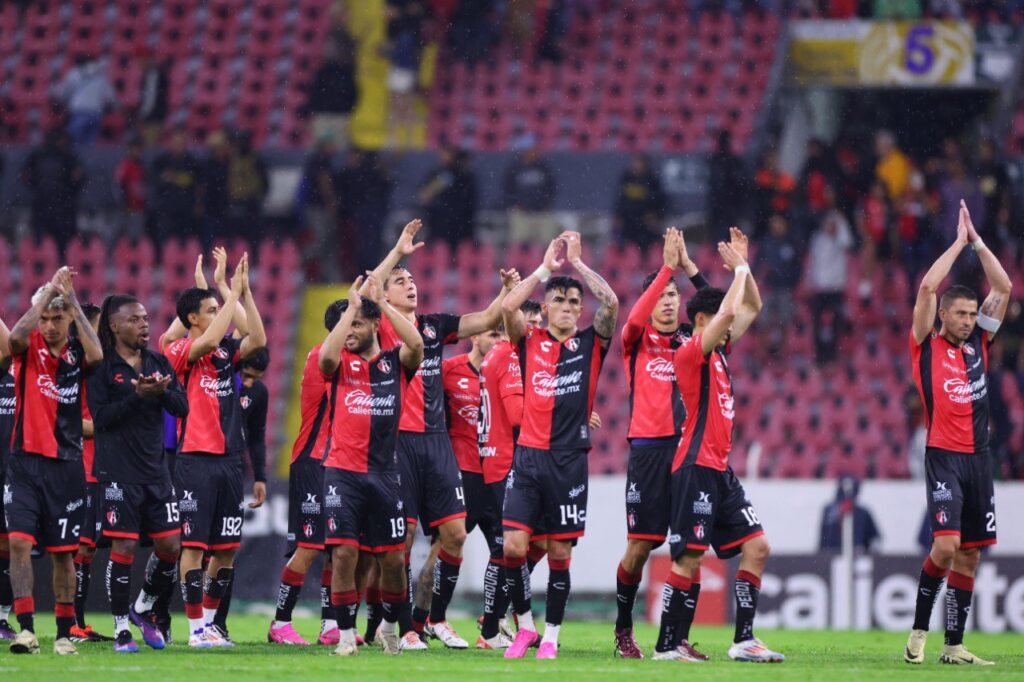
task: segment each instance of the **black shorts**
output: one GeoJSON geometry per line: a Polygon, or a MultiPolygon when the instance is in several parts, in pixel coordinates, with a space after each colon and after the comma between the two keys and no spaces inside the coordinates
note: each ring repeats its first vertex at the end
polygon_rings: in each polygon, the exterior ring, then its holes
{"type": "Polygon", "coordinates": [[[325,547],[325,529],[323,521],[324,479],[324,468],[320,460],[308,458],[291,463],[289,474],[288,555],[298,547],[322,551],[325,547]]]}
{"type": "Polygon", "coordinates": [[[106,482],[101,484],[100,513],[102,536],[109,539],[118,538],[139,540],[141,535],[153,539],[178,535],[182,532],[177,496],[169,476],[164,480],[149,484],[106,482]]]}
{"type": "Polygon", "coordinates": [[[177,456],[175,488],[178,494],[178,506],[181,522],[181,547],[208,550],[234,549],[240,546],[243,518],[243,468],[239,457],[190,453],[177,456]]]}
{"type": "Polygon", "coordinates": [[[398,471],[361,473],[329,467],[324,471],[324,512],[326,519],[325,545],[353,545],[364,551],[376,553],[404,550],[406,531],[406,515],[401,493],[398,471]]]}
{"type": "Polygon", "coordinates": [[[507,479],[485,484],[488,509],[488,514],[490,518],[489,530],[481,526],[486,535],[486,539],[492,558],[499,559],[503,557],[503,534],[502,515],[507,479]]]}
{"type": "Polygon", "coordinates": [[[97,482],[86,482],[86,500],[85,514],[79,540],[81,544],[94,549],[110,548],[110,538],[104,538],[101,533],[102,484],[97,482]]]}
{"type": "Polygon", "coordinates": [[[644,445],[631,444],[627,472],[625,499],[627,526],[627,538],[650,541],[659,546],[665,541],[671,521],[672,462],[678,445],[678,439],[665,439],[664,443],[644,445]]]}
{"type": "Polygon", "coordinates": [[[992,545],[997,543],[994,489],[991,457],[986,454],[970,454],[954,452],[928,447],[925,458],[929,515],[933,537],[943,535],[960,535],[961,548],[968,548],[992,545]]]}
{"type": "Polygon", "coordinates": [[[416,524],[419,520],[426,535],[432,534],[434,528],[448,521],[466,517],[467,513],[463,497],[463,485],[459,468],[447,433],[426,433],[400,432],[397,441],[397,459],[407,523],[416,524]]]}
{"type": "Polygon", "coordinates": [[[584,536],[585,529],[588,489],[588,466],[586,450],[544,450],[516,446],[512,468],[507,479],[503,511],[503,527],[505,531],[520,530],[530,533],[534,541],[542,535],[552,540],[572,540],[584,536]]]}
{"type": "Polygon", "coordinates": [[[479,526],[486,536],[494,520],[489,492],[481,473],[461,471],[463,496],[466,509],[466,528],[467,534],[479,526]]]}
{"type": "Polygon", "coordinates": [[[12,453],[7,465],[7,478],[4,490],[5,513],[8,537],[18,537],[31,541],[41,549],[51,552],[72,552],[78,549],[81,529],[85,519],[86,491],[84,471],[81,461],[58,460],[28,453],[12,453]]]}
{"type": "Polygon", "coordinates": [[[8,538],[5,514],[5,505],[10,494],[6,486],[5,466],[0,465],[0,494],[0,521],[0,540],[8,538]]]}
{"type": "Polygon", "coordinates": [[[672,518],[669,542],[673,559],[677,559],[687,550],[705,551],[712,546],[718,557],[724,559],[730,558],[740,553],[742,545],[749,540],[764,534],[761,524],[739,481],[731,469],[721,471],[698,465],[682,466],[672,474],[672,518]]]}

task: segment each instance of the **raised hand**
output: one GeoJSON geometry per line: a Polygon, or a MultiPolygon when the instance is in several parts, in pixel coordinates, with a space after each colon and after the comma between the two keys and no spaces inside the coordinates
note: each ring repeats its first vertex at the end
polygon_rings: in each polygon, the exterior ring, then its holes
{"type": "Polygon", "coordinates": [[[674,227],[670,227],[665,233],[664,237],[663,256],[664,265],[674,270],[678,268],[681,264],[681,250],[680,252],[681,239],[679,231],[674,227]]]}
{"type": "Polygon", "coordinates": [[[566,244],[566,258],[571,264],[575,265],[582,261],[582,240],[580,234],[574,231],[566,231],[561,235],[566,244]]]}
{"type": "Polygon", "coordinates": [[[350,285],[347,296],[350,306],[357,310],[361,309],[363,299],[358,290],[362,287],[365,277],[360,276],[350,285]]]}
{"type": "Polygon", "coordinates": [[[731,244],[723,242],[718,242],[718,251],[724,262],[724,267],[730,271],[735,271],[736,268],[742,265],[746,265],[746,260],[731,244]]]}
{"type": "Polygon", "coordinates": [[[50,283],[58,295],[71,299],[74,298],[74,291],[72,277],[78,273],[67,266],[63,266],[56,271],[50,283]]]}
{"type": "Polygon", "coordinates": [[[597,430],[602,428],[603,424],[602,420],[599,414],[595,410],[591,414],[589,421],[589,427],[592,429],[597,430]]]}
{"type": "Polygon", "coordinates": [[[367,289],[364,293],[365,297],[377,304],[380,306],[384,298],[384,291],[381,283],[372,271],[367,271],[365,279],[367,289]]]}
{"type": "Polygon", "coordinates": [[[692,261],[689,257],[685,241],[685,237],[682,230],[677,230],[678,235],[679,253],[679,266],[685,269],[692,265],[692,261]]]}
{"type": "Polygon", "coordinates": [[[957,231],[956,244],[961,246],[965,246],[971,241],[968,226],[970,219],[965,203],[961,201],[957,231]]]}
{"type": "Polygon", "coordinates": [[[565,243],[564,239],[560,236],[551,241],[544,255],[543,264],[546,268],[552,272],[559,270],[564,265],[564,258],[559,258],[565,243]]]}
{"type": "Polygon", "coordinates": [[[228,258],[226,250],[219,246],[214,248],[213,255],[215,263],[214,278],[215,283],[219,286],[227,281],[226,277],[227,263],[228,258]]]}
{"type": "Polygon", "coordinates": [[[195,284],[199,288],[205,289],[209,287],[205,277],[203,259],[203,255],[200,253],[197,257],[194,273],[195,284]]]}
{"type": "Polygon", "coordinates": [[[971,218],[965,201],[961,198],[960,207],[964,222],[965,221],[968,235],[968,239],[971,243],[977,241],[980,237],[975,227],[971,218]]]}
{"type": "Polygon", "coordinates": [[[521,278],[518,272],[514,267],[508,270],[501,270],[499,271],[503,287],[506,291],[510,291],[521,282],[521,278]]]}
{"type": "Polygon", "coordinates": [[[247,252],[244,252],[239,264],[239,268],[241,268],[242,284],[242,295],[250,293],[249,266],[249,261],[247,252]]]}
{"type": "Polygon", "coordinates": [[[414,219],[407,224],[403,229],[396,244],[396,249],[401,255],[406,256],[411,255],[424,246],[424,242],[415,243],[414,239],[416,235],[422,227],[422,221],[418,219],[414,219]]]}
{"type": "Polygon", "coordinates": [[[230,288],[231,294],[237,299],[241,297],[245,289],[245,282],[243,281],[245,277],[243,265],[245,258],[242,259],[236,267],[231,279],[230,288]]]}
{"type": "Polygon", "coordinates": [[[745,262],[749,260],[749,241],[747,236],[737,227],[730,227],[730,246],[742,257],[745,262]]]}

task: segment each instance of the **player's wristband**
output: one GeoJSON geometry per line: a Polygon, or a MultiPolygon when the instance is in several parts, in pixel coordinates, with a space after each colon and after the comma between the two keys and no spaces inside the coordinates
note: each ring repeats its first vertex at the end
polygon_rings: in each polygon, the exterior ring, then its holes
{"type": "Polygon", "coordinates": [[[991,334],[995,334],[1001,325],[1001,320],[987,316],[983,313],[979,312],[977,319],[977,326],[991,334]]]}
{"type": "Polygon", "coordinates": [[[550,278],[551,272],[546,266],[542,264],[532,274],[536,276],[542,284],[550,278]]]}
{"type": "Polygon", "coordinates": [[[745,273],[750,273],[750,269],[749,265],[744,264],[744,265],[737,266],[734,270],[734,274],[745,273]]]}
{"type": "Polygon", "coordinates": [[[689,278],[691,283],[697,291],[708,286],[708,282],[707,281],[702,274],[698,271],[695,275],[689,278]]]}
{"type": "Polygon", "coordinates": [[[970,243],[972,247],[976,252],[980,252],[983,249],[987,247],[980,237],[970,243]]]}

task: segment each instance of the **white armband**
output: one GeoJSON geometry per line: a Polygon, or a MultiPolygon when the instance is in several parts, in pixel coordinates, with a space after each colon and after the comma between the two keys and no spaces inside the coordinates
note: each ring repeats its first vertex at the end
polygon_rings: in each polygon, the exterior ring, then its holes
{"type": "Polygon", "coordinates": [[[983,313],[979,312],[977,320],[977,325],[982,329],[992,334],[995,334],[1001,325],[1001,320],[987,316],[983,313]]]}

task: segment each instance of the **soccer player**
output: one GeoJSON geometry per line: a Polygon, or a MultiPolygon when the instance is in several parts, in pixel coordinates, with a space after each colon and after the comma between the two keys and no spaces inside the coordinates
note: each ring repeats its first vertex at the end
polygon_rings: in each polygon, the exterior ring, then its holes
{"type": "Polygon", "coordinates": [[[581,238],[577,232],[566,232],[550,243],[542,265],[505,298],[502,309],[510,341],[517,346],[525,389],[523,421],[508,479],[503,511],[504,549],[509,592],[520,625],[515,640],[505,653],[505,658],[521,658],[539,637],[533,622],[530,600],[530,577],[525,564],[531,534],[542,521],[548,534],[549,577],[544,637],[537,654],[538,659],[556,659],[558,636],[570,589],[569,566],[573,542],[584,535],[587,498],[587,454],[590,448],[590,416],[600,370],[615,329],[619,301],[605,280],[583,263],[581,238]],[[563,264],[558,254],[564,246],[566,259],[573,266],[600,303],[591,327],[580,330],[577,325],[583,309],[583,283],[570,277],[549,277],[563,264]],[[546,282],[544,305],[548,320],[547,328],[526,327],[520,306],[540,282],[546,282]]]}
{"type": "Polygon", "coordinates": [[[914,309],[910,346],[914,379],[925,409],[927,432],[926,467],[928,508],[933,536],[932,547],[924,562],[920,577],[914,622],[904,653],[907,663],[922,663],[931,613],[943,581],[946,577],[945,644],[939,662],[950,664],[993,665],[963,648],[963,635],[972,599],[974,579],[983,548],[997,542],[992,463],[989,455],[988,350],[1007,310],[1012,283],[997,259],[978,234],[962,201],[956,240],[924,275],[914,309]],[[939,329],[934,328],[937,292],[959,255],[969,245],[976,251],[991,289],[979,310],[977,294],[967,287],[956,285],[947,288],[938,303],[939,329]]]}
{"type": "Polygon", "coordinates": [[[178,502],[164,456],[164,411],[183,419],[190,412],[186,396],[166,356],[149,349],[149,320],[145,306],[131,295],[113,295],[104,300],[98,332],[105,360],[89,375],[88,396],[95,430],[96,454],[93,471],[101,486],[99,517],[102,536],[112,541],[106,575],[115,635],[114,652],[131,653],[139,651],[128,625],[133,621],[140,629],[147,646],[161,650],[166,644],[151,609],[158,596],[175,581],[175,569],[180,550],[180,526],[178,502]],[[131,569],[142,533],[154,542],[153,556],[147,565],[145,582],[135,604],[131,605],[131,569]]]}
{"type": "MultiPolygon", "coordinates": [[[[85,518],[80,532],[79,547],[74,562],[76,583],[75,602],[76,623],[72,628],[72,642],[97,641],[113,641],[113,638],[104,636],[95,631],[85,620],[85,608],[91,581],[91,568],[97,545],[109,547],[109,541],[103,542],[100,537],[100,522],[99,513],[101,486],[93,474],[95,446],[93,436],[93,423],[88,404],[88,395],[86,390],[82,399],[83,439],[83,462],[86,485],[85,504],[85,518]]],[[[92,303],[82,303],[81,307],[94,331],[98,329],[100,308],[92,303]]],[[[77,337],[77,331],[72,327],[72,331],[77,337]]]]}
{"type": "Polygon", "coordinates": [[[31,308],[10,331],[9,343],[16,380],[16,416],[5,490],[5,509],[11,556],[10,572],[15,612],[21,630],[10,646],[12,653],[39,653],[39,644],[34,631],[33,571],[30,554],[34,544],[50,552],[54,572],[55,613],[58,626],[53,651],[59,655],[78,653],[70,639],[74,618],[73,602],[75,586],[73,559],[83,521],[85,484],[82,457],[82,388],[86,370],[102,361],[102,349],[75,295],[72,270],[64,266],[33,296],[31,308]],[[81,334],[76,338],[69,337],[69,327],[73,320],[81,334]]]}
{"type": "MultiPolygon", "coordinates": [[[[689,259],[682,233],[672,227],[666,232],[662,268],[645,279],[642,294],[630,312],[622,332],[623,359],[629,386],[630,421],[627,436],[630,446],[625,497],[627,528],[627,547],[618,567],[616,580],[618,613],[615,626],[616,654],[625,658],[644,658],[633,636],[632,612],[643,570],[651,551],[665,542],[670,522],[671,468],[682,427],[683,407],[673,369],[673,353],[690,329],[679,326],[680,292],[673,273],[681,267],[697,290],[708,286],[696,265],[689,259]]],[[[695,581],[693,591],[697,593],[699,582],[695,581]]]]}
{"type": "Polygon", "coordinates": [[[735,583],[736,619],[734,641],[727,654],[734,660],[760,662],[781,662],[785,657],[768,649],[752,632],[760,584],[769,549],[760,521],[728,462],[732,444],[734,398],[727,356],[732,343],[742,338],[763,305],[746,260],[747,239],[737,228],[731,228],[731,243],[719,243],[718,251],[735,277],[727,293],[710,286],[699,290],[687,303],[687,314],[694,327],[692,336],[682,341],[674,356],[674,371],[686,414],[680,440],[672,464],[671,506],[672,510],[670,546],[673,564],[663,591],[661,629],[653,658],[657,660],[702,661],[708,658],[681,638],[688,633],[698,601],[693,586],[704,551],[713,546],[720,559],[741,555],[735,583]]]}
{"type": "MultiPolygon", "coordinates": [[[[468,648],[467,644],[446,620],[446,612],[458,579],[466,533],[465,521],[466,513],[459,469],[445,425],[443,388],[441,378],[443,347],[496,327],[501,319],[501,303],[513,283],[514,272],[501,272],[503,286],[498,295],[484,311],[459,316],[444,313],[422,314],[417,312],[417,287],[411,272],[398,264],[401,259],[412,254],[423,245],[413,241],[422,224],[415,219],[405,227],[395,246],[374,272],[377,281],[383,282],[386,300],[421,332],[424,343],[424,360],[410,387],[401,418],[398,455],[407,520],[411,525],[421,521],[431,534],[439,534],[438,558],[433,565],[426,564],[424,569],[433,580],[429,615],[421,607],[414,615],[414,622],[427,615],[434,635],[450,648],[468,648]]],[[[387,319],[381,323],[381,342],[384,349],[396,345],[398,340],[387,319]]],[[[411,650],[421,650],[427,647],[416,634],[403,633],[402,647],[411,650]]],[[[411,551],[415,533],[407,533],[407,550],[411,551]]]]}
{"type": "Polygon", "coordinates": [[[355,622],[359,601],[356,579],[360,548],[376,555],[379,566],[384,621],[379,635],[386,654],[402,653],[396,626],[398,619],[408,620],[407,580],[404,560],[406,523],[397,463],[396,442],[407,389],[424,357],[424,343],[416,326],[385,301],[380,283],[371,272],[363,296],[359,293],[362,277],[351,286],[341,318],[319,350],[318,364],[326,379],[337,382],[337,400],[329,453],[326,457],[323,496],[326,520],[326,544],[332,547],[333,563],[332,602],[338,614],[340,637],[333,655],[353,655],[357,653],[355,622]],[[378,339],[382,310],[402,343],[389,349],[382,349],[378,339]]]}
{"type": "MultiPolygon", "coordinates": [[[[266,345],[266,335],[248,282],[248,257],[245,253],[236,267],[224,307],[219,306],[213,290],[192,288],[182,293],[177,300],[177,316],[188,334],[163,348],[187,394],[191,415],[180,423],[181,448],[176,464],[176,481],[182,534],[180,568],[183,595],[190,631],[189,646],[196,648],[231,646],[217,631],[212,621],[232,574],[234,555],[240,545],[243,503],[241,454],[245,447],[240,403],[235,386],[235,374],[241,362],[266,345]],[[240,341],[226,334],[240,298],[244,305],[249,331],[240,341]],[[212,551],[204,590],[203,552],[212,551]]],[[[253,488],[254,503],[263,503],[266,487],[257,482],[253,488]]]]}
{"type": "Polygon", "coordinates": [[[0,639],[14,639],[16,635],[8,621],[13,603],[9,570],[10,560],[10,552],[4,510],[4,505],[8,490],[6,483],[6,463],[10,453],[11,436],[14,428],[15,402],[15,385],[10,369],[12,360],[9,345],[9,330],[4,322],[0,319],[0,494],[0,560],[0,639]]]}
{"type": "MultiPolygon", "coordinates": [[[[329,439],[335,406],[336,383],[327,379],[319,369],[319,355],[322,344],[316,344],[307,355],[302,377],[300,397],[301,413],[300,431],[293,446],[289,475],[289,506],[288,525],[289,559],[281,574],[276,613],[267,635],[269,642],[292,645],[309,645],[292,626],[292,614],[307,574],[316,558],[325,551],[324,539],[323,488],[324,469],[322,465],[329,439]]],[[[326,601],[322,598],[322,618],[319,644],[338,645],[340,635],[330,598],[330,581],[333,570],[328,554],[325,558],[321,589],[326,588],[326,601]]],[[[332,302],[325,311],[324,324],[329,334],[337,325],[348,302],[342,299],[332,302]]]]}

